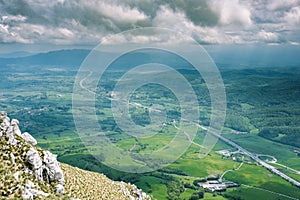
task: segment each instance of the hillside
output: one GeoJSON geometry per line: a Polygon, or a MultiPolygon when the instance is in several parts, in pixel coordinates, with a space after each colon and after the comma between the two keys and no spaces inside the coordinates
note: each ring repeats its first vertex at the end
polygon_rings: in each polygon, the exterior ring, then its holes
{"type": "Polygon", "coordinates": [[[15,119],[10,120],[7,116],[6,112],[0,112],[0,175],[0,193],[3,199],[121,199],[138,199],[136,200],[150,199],[151,198],[134,185],[129,184],[122,182],[116,182],[109,179],[105,175],[92,172],[85,171],[69,165],[58,162],[55,155],[36,146],[37,142],[28,132],[21,133],[18,125],[19,121],[15,119]]]}

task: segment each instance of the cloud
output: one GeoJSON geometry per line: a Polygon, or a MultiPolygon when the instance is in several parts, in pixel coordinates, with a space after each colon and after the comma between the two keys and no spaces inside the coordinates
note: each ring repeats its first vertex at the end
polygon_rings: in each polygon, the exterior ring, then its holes
{"type": "Polygon", "coordinates": [[[215,13],[219,15],[219,23],[223,25],[233,25],[250,26],[252,23],[250,10],[244,5],[243,5],[238,1],[240,0],[221,0],[223,1],[217,0],[211,0],[209,4],[210,4],[211,8],[215,13]]]}
{"type": "Polygon", "coordinates": [[[298,25],[299,27],[300,23],[300,5],[299,7],[295,7],[291,8],[286,14],[285,13],[284,20],[286,20],[286,22],[292,25],[298,25]]]}
{"type": "MultiPolygon", "coordinates": [[[[128,30],[137,27],[150,27],[154,26],[171,29],[191,36],[201,43],[208,44],[251,43],[265,43],[300,42],[299,32],[300,18],[300,0],[288,0],[284,1],[272,0],[254,0],[250,1],[244,0],[175,0],[170,1],[164,0],[92,0],[88,1],[82,0],[12,0],[10,1],[0,1],[0,43],[31,43],[36,44],[40,43],[61,44],[96,44],[105,36],[128,30]]],[[[160,41],[157,36],[147,37],[139,36],[130,38],[142,42],[160,41]]],[[[165,36],[160,35],[162,41],[166,41],[165,36]]]]}
{"type": "Polygon", "coordinates": [[[240,37],[233,34],[226,34],[226,32],[219,27],[215,26],[214,27],[206,26],[198,26],[194,23],[188,19],[184,12],[176,10],[174,11],[167,6],[161,6],[158,11],[153,21],[154,26],[170,28],[172,30],[191,36],[195,39],[200,43],[206,44],[237,43],[242,43],[242,39],[240,37]]]}
{"type": "Polygon", "coordinates": [[[267,43],[278,43],[280,42],[278,34],[277,34],[273,32],[268,32],[264,30],[260,31],[257,35],[257,39],[261,41],[265,41],[267,43]]]}
{"type": "Polygon", "coordinates": [[[18,22],[24,22],[27,18],[21,15],[15,15],[17,16],[9,15],[3,15],[1,18],[1,23],[5,23],[18,22]]]}
{"type": "Polygon", "coordinates": [[[289,10],[291,7],[298,6],[300,5],[300,0],[287,0],[283,1],[275,0],[269,0],[268,4],[267,5],[268,10],[273,10],[271,11],[278,10],[289,10]]]}
{"type": "Polygon", "coordinates": [[[133,23],[138,22],[136,21],[146,20],[148,17],[143,13],[136,8],[131,8],[127,5],[123,5],[113,4],[101,1],[86,1],[82,0],[82,5],[86,6],[88,8],[93,10],[93,11],[103,15],[116,21],[122,22],[133,23]]]}

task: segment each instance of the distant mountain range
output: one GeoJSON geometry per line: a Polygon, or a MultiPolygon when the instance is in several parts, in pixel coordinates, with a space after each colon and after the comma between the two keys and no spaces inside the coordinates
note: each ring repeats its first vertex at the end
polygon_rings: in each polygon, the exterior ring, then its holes
{"type": "Polygon", "coordinates": [[[45,53],[41,53],[33,55],[22,57],[20,57],[0,58],[0,65],[5,66],[13,65],[22,66],[41,65],[45,66],[46,65],[50,65],[71,66],[79,66],[88,54],[91,51],[87,50],[79,50],[75,49],[77,50],[65,50],[53,51],[45,53]]]}
{"type": "Polygon", "coordinates": [[[31,56],[37,54],[37,53],[22,51],[15,51],[17,52],[5,53],[0,53],[0,58],[13,58],[24,57],[31,56]]]}
{"type": "MultiPolygon", "coordinates": [[[[79,67],[90,52],[90,50],[76,49],[71,50],[65,50],[53,51],[45,53],[39,53],[34,55],[17,57],[12,57],[0,58],[0,67],[11,66],[18,66],[22,67],[31,66],[54,66],[65,67],[63,66],[72,67],[79,67]]],[[[143,50],[122,55],[118,55],[119,57],[112,65],[113,69],[127,69],[138,65],[150,63],[159,63],[171,66],[175,68],[184,68],[190,64],[185,60],[173,54],[165,52],[158,50],[143,50]]],[[[116,54],[108,52],[105,52],[101,55],[105,54],[105,56],[111,56],[116,54]]],[[[17,53],[13,55],[18,55],[17,53]]]]}
{"type": "MultiPolygon", "coordinates": [[[[296,67],[300,66],[300,59],[299,55],[300,51],[300,46],[230,46],[223,46],[218,46],[206,47],[207,51],[219,68],[245,68],[268,67],[279,67],[292,66],[296,67]]],[[[13,65],[16,66],[57,66],[62,67],[66,66],[71,67],[79,67],[90,52],[90,50],[84,49],[73,49],[69,50],[64,50],[52,51],[45,53],[38,53],[36,54],[22,51],[4,54],[0,54],[0,67],[13,65]]],[[[190,64],[180,57],[178,55],[154,49],[150,50],[148,49],[133,52],[122,55],[118,55],[118,59],[113,63],[112,67],[124,69],[141,64],[152,63],[161,63],[176,68],[187,68],[190,64]]],[[[194,57],[198,59],[201,59],[197,53],[191,52],[194,57]]],[[[105,56],[110,56],[115,53],[105,52],[105,56]]]]}

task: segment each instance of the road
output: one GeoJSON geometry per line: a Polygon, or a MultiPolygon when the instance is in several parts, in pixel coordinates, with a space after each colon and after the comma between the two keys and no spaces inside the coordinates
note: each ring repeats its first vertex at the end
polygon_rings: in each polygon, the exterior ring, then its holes
{"type": "Polygon", "coordinates": [[[291,171],[296,174],[300,175],[300,171],[294,169],[282,164],[276,163],[272,163],[274,164],[282,167],[291,171]]]}
{"type": "Polygon", "coordinates": [[[242,161],[241,164],[235,169],[231,169],[226,171],[221,175],[219,179],[222,180],[225,174],[231,171],[239,170],[242,166],[244,164],[242,161]]]}
{"type": "MultiPolygon", "coordinates": [[[[215,132],[210,130],[209,133],[226,143],[242,152],[246,155],[248,156],[270,171],[278,175],[294,185],[300,188],[300,182],[288,176],[277,169],[273,166],[265,162],[260,159],[254,154],[253,154],[247,150],[237,144],[226,138],[220,135],[215,132]]],[[[196,123],[194,123],[195,125],[204,130],[208,131],[209,130],[205,127],[196,123]]]]}
{"type": "MultiPolygon", "coordinates": [[[[195,143],[191,137],[187,132],[183,131],[183,132],[186,136],[191,144],[193,144],[202,148],[206,148],[197,143],[195,143]]],[[[173,126],[178,130],[180,130],[176,125],[174,122],[173,126]]]]}

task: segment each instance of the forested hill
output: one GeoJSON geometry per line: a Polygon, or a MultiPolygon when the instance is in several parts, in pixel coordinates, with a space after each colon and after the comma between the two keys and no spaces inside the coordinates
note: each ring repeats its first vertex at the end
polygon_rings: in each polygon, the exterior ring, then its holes
{"type": "Polygon", "coordinates": [[[241,131],[249,131],[254,128],[257,128],[259,136],[283,143],[295,146],[300,147],[300,78],[300,68],[291,68],[261,69],[257,68],[255,69],[231,70],[221,72],[226,86],[228,107],[227,125],[232,127],[241,131]]]}

